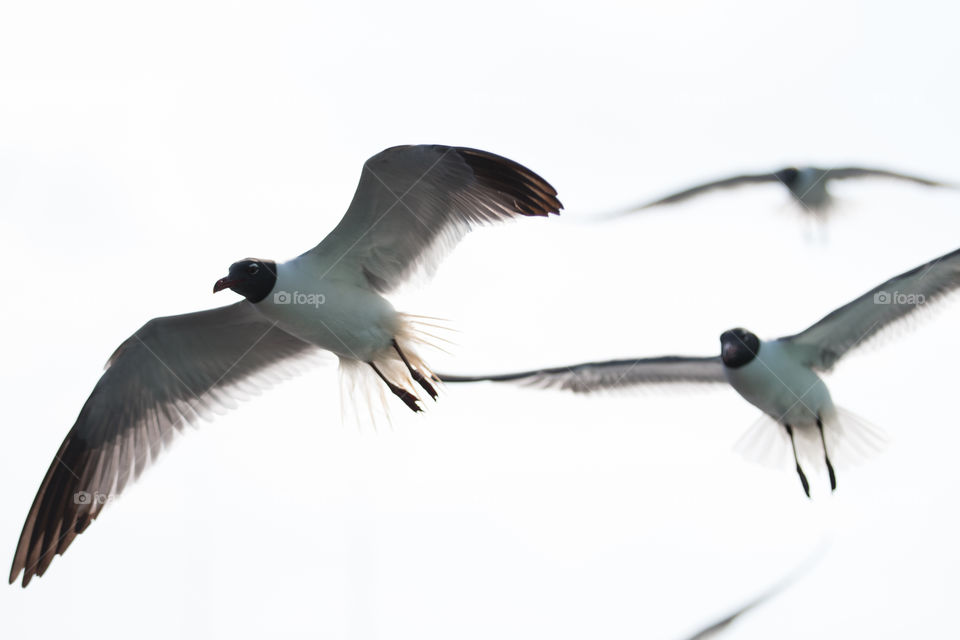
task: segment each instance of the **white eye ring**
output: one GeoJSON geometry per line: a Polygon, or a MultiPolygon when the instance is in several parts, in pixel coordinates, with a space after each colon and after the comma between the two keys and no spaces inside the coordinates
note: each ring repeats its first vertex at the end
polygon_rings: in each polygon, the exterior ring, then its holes
{"type": "Polygon", "coordinates": [[[256,275],[259,271],[259,265],[255,263],[251,263],[247,268],[247,273],[251,275],[256,275]]]}

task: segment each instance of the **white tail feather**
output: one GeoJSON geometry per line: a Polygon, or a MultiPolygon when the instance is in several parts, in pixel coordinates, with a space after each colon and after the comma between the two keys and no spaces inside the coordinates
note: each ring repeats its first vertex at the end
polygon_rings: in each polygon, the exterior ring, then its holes
{"type": "MultiPolygon", "coordinates": [[[[390,413],[401,406],[403,411],[408,411],[401,400],[389,391],[388,387],[367,362],[340,358],[341,413],[344,424],[353,423],[359,428],[368,425],[376,429],[379,422],[391,424],[390,413]]],[[[439,392],[440,386],[432,371],[420,355],[417,348],[423,346],[443,351],[433,340],[443,340],[419,329],[417,325],[426,324],[416,320],[419,316],[400,315],[400,325],[394,338],[411,366],[429,380],[439,392]]],[[[371,361],[388,381],[416,397],[425,409],[432,400],[429,396],[416,382],[395,349],[391,345],[379,351],[371,361]]],[[[448,329],[444,326],[429,324],[434,327],[448,329]]]]}
{"type": "Polygon", "coordinates": [[[764,412],[759,417],[743,434],[734,445],[734,450],[748,460],[768,468],[782,469],[789,468],[788,464],[792,459],[789,440],[784,428],[764,412]]]}
{"type": "Polygon", "coordinates": [[[458,333],[448,320],[435,317],[400,313],[402,332],[407,334],[405,338],[414,342],[449,354],[449,352],[442,348],[437,342],[441,342],[450,345],[457,345],[455,341],[424,329],[426,327],[444,332],[458,333]]]}
{"type": "Polygon", "coordinates": [[[881,428],[852,412],[837,406],[832,423],[825,424],[825,432],[829,454],[836,468],[853,467],[867,460],[882,451],[889,442],[890,438],[881,428]]]}
{"type": "MultiPolygon", "coordinates": [[[[888,438],[883,430],[850,411],[837,407],[834,412],[823,416],[827,452],[834,467],[838,471],[854,467],[880,452],[888,442],[888,438]]],[[[793,469],[793,457],[789,437],[784,426],[763,413],[760,418],[744,433],[734,446],[734,450],[749,460],[767,467],[786,469],[793,469]]],[[[809,427],[794,430],[798,456],[803,467],[813,469],[824,465],[824,453],[819,430],[809,427]]]]}
{"type": "Polygon", "coordinates": [[[367,363],[356,360],[341,358],[339,370],[340,376],[341,418],[344,425],[354,426],[361,431],[366,424],[376,430],[379,422],[391,424],[387,397],[388,391],[386,387],[373,370],[367,363]]]}

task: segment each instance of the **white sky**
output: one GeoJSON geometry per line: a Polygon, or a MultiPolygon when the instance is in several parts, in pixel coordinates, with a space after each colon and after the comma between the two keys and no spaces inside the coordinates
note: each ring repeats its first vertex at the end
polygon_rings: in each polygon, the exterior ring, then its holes
{"type": "MultiPolygon", "coordinates": [[[[513,1],[455,8],[447,3],[322,6],[318,3],[5,3],[0,10],[0,221],[5,359],[0,378],[7,436],[0,468],[0,560],[12,557],[22,522],[45,469],[115,346],[150,317],[227,304],[233,294],[209,294],[231,261],[250,255],[285,259],[317,243],[345,211],[364,159],[389,145],[430,142],[481,147],[521,161],[553,182],[568,210],[562,219],[532,220],[474,234],[450,257],[430,286],[395,301],[402,310],[450,318],[459,331],[453,356],[433,355],[435,369],[480,372],[613,357],[717,353],[719,332],[741,324],[768,338],[796,331],[888,277],[957,247],[960,196],[895,183],[836,184],[841,214],[824,234],[806,227],[776,187],[731,192],[618,223],[589,225],[588,214],[660,195],[703,179],[806,162],[828,166],[854,162],[958,180],[957,9],[940,2],[884,3],[609,3],[528,5],[513,1]]],[[[359,431],[341,426],[336,370],[318,369],[183,437],[27,590],[11,585],[0,598],[6,637],[61,637],[88,628],[103,638],[307,636],[333,638],[679,638],[740,605],[806,561],[827,540],[831,545],[802,580],[730,629],[730,638],[945,636],[951,631],[960,588],[955,365],[960,306],[953,303],[910,332],[846,360],[828,380],[835,400],[883,427],[894,440],[881,457],[839,475],[839,491],[831,497],[822,469],[810,469],[815,501],[805,500],[793,469],[772,470],[743,461],[731,447],[757,414],[731,390],[582,397],[494,386],[452,387],[424,417],[396,411],[393,429],[359,431]]]]}

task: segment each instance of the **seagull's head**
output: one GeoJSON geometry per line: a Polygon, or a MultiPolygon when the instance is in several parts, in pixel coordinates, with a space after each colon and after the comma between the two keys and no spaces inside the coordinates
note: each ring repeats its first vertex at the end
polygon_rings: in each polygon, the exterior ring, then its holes
{"type": "Polygon", "coordinates": [[[231,264],[227,276],[218,280],[214,285],[213,292],[215,293],[228,288],[244,297],[252,303],[256,303],[264,299],[274,287],[277,279],[277,272],[276,263],[271,260],[248,258],[231,264]]]}
{"type": "Polygon", "coordinates": [[[756,335],[743,328],[736,328],[724,332],[720,337],[721,345],[721,357],[725,366],[729,368],[739,368],[751,362],[756,356],[760,349],[760,341],[756,335]]]}
{"type": "Polygon", "coordinates": [[[774,176],[784,184],[789,185],[796,180],[800,172],[799,168],[793,167],[787,167],[774,173],[774,176]]]}

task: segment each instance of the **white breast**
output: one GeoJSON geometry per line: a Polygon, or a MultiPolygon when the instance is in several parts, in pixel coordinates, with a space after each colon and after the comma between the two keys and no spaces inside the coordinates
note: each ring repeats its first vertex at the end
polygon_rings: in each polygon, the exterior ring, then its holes
{"type": "Polygon", "coordinates": [[[757,357],[745,366],[734,369],[725,367],[725,373],[730,384],[748,401],[782,424],[788,424],[800,428],[815,426],[817,417],[833,414],[833,404],[827,387],[815,372],[798,362],[785,350],[782,342],[775,340],[761,343],[757,357]]]}
{"type": "Polygon", "coordinates": [[[346,358],[364,361],[371,361],[377,352],[387,349],[397,332],[399,324],[397,313],[387,300],[370,289],[337,277],[335,273],[327,273],[305,256],[277,265],[277,281],[272,291],[256,308],[286,331],[302,339],[346,358]]]}

